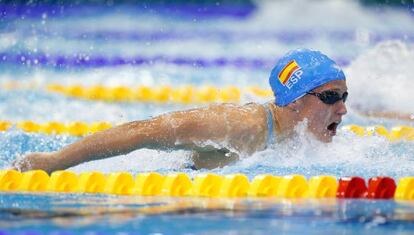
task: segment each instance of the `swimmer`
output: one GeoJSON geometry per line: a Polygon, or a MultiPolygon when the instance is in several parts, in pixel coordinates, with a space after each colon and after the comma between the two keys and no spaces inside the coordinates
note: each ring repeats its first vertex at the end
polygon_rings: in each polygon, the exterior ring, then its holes
{"type": "Polygon", "coordinates": [[[128,153],[141,148],[164,150],[176,150],[181,149],[193,151],[194,169],[206,168],[210,169],[223,166],[237,160],[239,156],[248,156],[267,147],[280,140],[291,137],[297,124],[306,120],[308,132],[323,142],[331,142],[342,119],[347,112],[345,104],[348,95],[345,77],[344,73],[336,63],[321,52],[305,49],[298,49],[288,53],[279,60],[271,73],[269,81],[275,97],[274,101],[265,104],[249,103],[244,105],[228,104],[215,104],[208,107],[168,113],[146,120],[134,121],[99,132],[86,137],[55,152],[45,153],[31,153],[13,163],[15,169],[22,171],[40,169],[51,172],[68,168],[89,161],[107,158],[114,156],[128,153]]]}

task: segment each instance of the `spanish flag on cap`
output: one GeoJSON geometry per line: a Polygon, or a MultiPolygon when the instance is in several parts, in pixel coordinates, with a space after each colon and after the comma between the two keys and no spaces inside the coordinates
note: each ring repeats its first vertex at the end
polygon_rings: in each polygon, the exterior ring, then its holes
{"type": "Polygon", "coordinates": [[[285,85],[286,83],[289,79],[292,74],[298,69],[301,69],[295,60],[291,60],[280,72],[278,76],[280,82],[285,85]]]}

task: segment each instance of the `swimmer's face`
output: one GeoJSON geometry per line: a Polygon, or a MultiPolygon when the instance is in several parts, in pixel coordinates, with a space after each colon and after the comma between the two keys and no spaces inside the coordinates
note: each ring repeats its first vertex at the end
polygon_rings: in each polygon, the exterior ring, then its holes
{"type": "MultiPolygon", "coordinates": [[[[322,102],[319,98],[313,95],[308,94],[301,98],[301,107],[300,114],[303,119],[308,119],[308,130],[316,136],[320,141],[325,142],[331,142],[334,135],[336,135],[336,131],[338,126],[342,120],[342,116],[347,113],[347,109],[345,103],[341,100],[340,100],[333,104],[326,104],[322,102]]],[[[338,93],[341,97],[347,90],[346,82],[342,80],[337,80],[328,83],[313,90],[313,92],[318,93],[326,91],[334,91],[338,93]]]]}

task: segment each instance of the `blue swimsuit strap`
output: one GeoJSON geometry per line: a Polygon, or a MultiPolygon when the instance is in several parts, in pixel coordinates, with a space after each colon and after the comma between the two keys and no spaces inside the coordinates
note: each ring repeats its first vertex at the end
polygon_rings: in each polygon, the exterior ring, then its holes
{"type": "Polygon", "coordinates": [[[270,109],[270,108],[267,103],[264,107],[266,111],[267,120],[268,134],[266,144],[267,147],[273,144],[273,114],[270,109]]]}

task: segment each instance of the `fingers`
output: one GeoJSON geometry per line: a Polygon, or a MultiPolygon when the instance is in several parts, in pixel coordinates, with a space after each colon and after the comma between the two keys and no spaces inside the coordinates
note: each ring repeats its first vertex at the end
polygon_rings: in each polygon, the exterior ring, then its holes
{"type": "Polygon", "coordinates": [[[42,169],[42,164],[38,164],[43,162],[42,159],[43,158],[42,153],[30,153],[24,156],[17,156],[16,160],[11,164],[11,168],[21,172],[23,172],[36,169],[42,169]]]}
{"type": "Polygon", "coordinates": [[[14,170],[20,171],[22,172],[30,170],[29,164],[30,165],[25,158],[20,158],[22,159],[17,159],[14,161],[13,162],[10,168],[14,170]]]}
{"type": "Polygon", "coordinates": [[[31,170],[43,170],[49,173],[57,169],[56,164],[56,163],[50,153],[30,153],[22,157],[17,157],[17,159],[10,165],[11,169],[17,170],[23,172],[31,170]]]}

